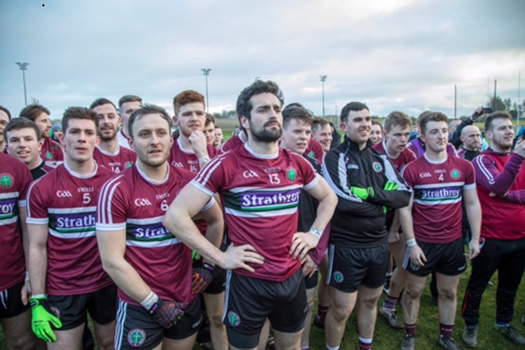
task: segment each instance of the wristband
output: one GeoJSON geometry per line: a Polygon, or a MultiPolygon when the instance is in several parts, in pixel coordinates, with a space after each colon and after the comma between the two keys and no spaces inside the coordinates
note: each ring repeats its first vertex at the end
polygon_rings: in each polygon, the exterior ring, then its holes
{"type": "Polygon", "coordinates": [[[150,310],[152,308],[154,304],[158,302],[159,298],[158,298],[157,294],[152,291],[151,291],[146,298],[143,299],[140,303],[146,310],[150,310]]]}
{"type": "Polygon", "coordinates": [[[317,237],[319,238],[321,237],[323,232],[318,228],[315,227],[311,227],[309,231],[311,233],[317,237]]]}
{"type": "Polygon", "coordinates": [[[25,271],[25,281],[29,281],[30,279],[29,271],[25,271]]]}
{"type": "Polygon", "coordinates": [[[37,295],[33,295],[32,294],[31,299],[47,299],[47,294],[35,294],[37,295]]]}
{"type": "Polygon", "coordinates": [[[406,241],[407,248],[408,246],[409,248],[417,245],[417,243],[415,239],[410,239],[406,241]]]}

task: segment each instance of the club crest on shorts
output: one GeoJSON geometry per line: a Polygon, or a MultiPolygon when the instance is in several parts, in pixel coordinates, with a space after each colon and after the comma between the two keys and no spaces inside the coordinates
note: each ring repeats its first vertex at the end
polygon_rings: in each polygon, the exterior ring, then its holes
{"type": "Polygon", "coordinates": [[[337,271],[333,273],[333,277],[335,282],[338,283],[342,283],[344,279],[344,278],[343,274],[339,271],[337,271]]]}
{"type": "Polygon", "coordinates": [[[383,169],[382,165],[378,162],[373,162],[372,165],[375,172],[380,173],[383,169]]]}
{"type": "Polygon", "coordinates": [[[128,342],[131,346],[136,347],[138,347],[145,343],[146,338],[146,334],[145,331],[141,329],[136,328],[129,331],[127,337],[128,342]]]}
{"type": "Polygon", "coordinates": [[[410,266],[413,271],[416,271],[420,269],[420,265],[416,264],[417,263],[410,262],[410,266]]]}
{"type": "Polygon", "coordinates": [[[230,325],[234,327],[236,327],[240,325],[241,321],[240,316],[235,312],[233,311],[229,311],[227,315],[227,319],[230,325]]]}

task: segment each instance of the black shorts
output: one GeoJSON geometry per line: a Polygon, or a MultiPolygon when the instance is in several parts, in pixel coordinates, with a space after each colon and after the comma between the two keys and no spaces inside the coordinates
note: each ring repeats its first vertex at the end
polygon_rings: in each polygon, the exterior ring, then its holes
{"type": "Polygon", "coordinates": [[[23,281],[7,289],[0,292],[0,319],[5,318],[13,317],[18,315],[30,309],[30,303],[23,305],[21,298],[21,290],[24,285],[25,281],[23,281]]]}
{"type": "Polygon", "coordinates": [[[437,272],[444,275],[451,276],[455,276],[464,272],[467,268],[466,259],[464,253],[464,244],[462,237],[457,240],[449,243],[437,244],[422,242],[418,242],[419,247],[421,248],[427,260],[424,266],[420,266],[410,262],[407,248],[403,265],[405,270],[415,275],[423,277],[428,275],[433,272],[437,272]]]}
{"type": "Polygon", "coordinates": [[[62,321],[62,326],[59,330],[67,330],[72,329],[82,324],[87,321],[87,310],[94,321],[102,325],[107,324],[115,320],[116,314],[117,287],[113,284],[95,292],[84,294],[68,296],[64,296],[48,295],[47,300],[51,311],[62,321]]]}
{"type": "Polygon", "coordinates": [[[385,276],[388,268],[389,256],[389,244],[386,242],[379,246],[367,248],[354,248],[338,246],[331,243],[329,253],[330,264],[327,284],[344,292],[351,293],[356,292],[360,285],[373,289],[383,286],[386,277],[385,276]]]}
{"type": "Polygon", "coordinates": [[[228,271],[227,279],[225,312],[222,318],[227,327],[228,338],[231,345],[238,348],[253,348],[258,345],[260,332],[267,318],[271,321],[272,328],[280,332],[289,333],[298,332],[304,328],[307,311],[307,302],[303,275],[300,269],[284,282],[275,282],[242,276],[228,271]]]}
{"type": "Polygon", "coordinates": [[[161,343],[165,337],[171,339],[184,339],[190,337],[198,331],[203,320],[200,299],[198,296],[184,311],[184,315],[174,326],[167,329],[163,327],[152,318],[152,317],[143,307],[129,304],[119,299],[118,306],[116,327],[115,332],[115,349],[150,349],[161,343]]]}
{"type": "Polygon", "coordinates": [[[304,277],[305,285],[306,290],[314,288],[318,285],[319,273],[319,269],[317,269],[311,277],[304,277]]]}

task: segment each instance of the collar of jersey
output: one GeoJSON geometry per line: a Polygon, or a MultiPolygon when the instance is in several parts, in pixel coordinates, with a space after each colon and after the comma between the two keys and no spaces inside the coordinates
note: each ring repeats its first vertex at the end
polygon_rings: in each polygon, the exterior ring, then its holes
{"type": "Polygon", "coordinates": [[[180,150],[184,153],[194,155],[192,154],[196,154],[192,151],[188,151],[183,148],[183,146],[180,141],[180,135],[176,140],[176,141],[178,145],[180,150]]]}
{"type": "Polygon", "coordinates": [[[254,151],[248,144],[248,142],[245,142],[244,145],[245,149],[256,158],[265,159],[276,159],[279,155],[280,148],[278,148],[278,150],[276,153],[272,154],[259,154],[254,151]]]}
{"type": "Polygon", "coordinates": [[[424,157],[429,163],[434,164],[441,164],[445,163],[448,159],[448,153],[447,153],[445,158],[443,159],[445,160],[439,161],[433,161],[428,158],[426,152],[424,153],[424,157]]]}
{"type": "Polygon", "coordinates": [[[80,174],[74,171],[68,166],[67,162],[64,161],[64,166],[69,173],[73,176],[77,178],[85,179],[86,178],[90,178],[96,175],[97,171],[98,171],[98,167],[97,163],[93,160],[92,160],[95,165],[95,168],[93,172],[89,174],[83,175],[84,174],[80,174]]]}
{"type": "Polygon", "coordinates": [[[116,152],[114,153],[108,152],[104,150],[99,146],[97,146],[97,149],[102,153],[105,155],[110,156],[115,156],[119,154],[120,152],[120,145],[118,145],[118,148],[116,152]]]}
{"type": "Polygon", "coordinates": [[[141,176],[142,177],[148,182],[154,185],[160,185],[164,184],[168,180],[170,173],[170,167],[168,164],[168,170],[165,179],[159,182],[160,181],[156,181],[147,176],[147,174],[139,167],[138,162],[135,162],[135,167],[136,165],[137,170],[141,176]]]}

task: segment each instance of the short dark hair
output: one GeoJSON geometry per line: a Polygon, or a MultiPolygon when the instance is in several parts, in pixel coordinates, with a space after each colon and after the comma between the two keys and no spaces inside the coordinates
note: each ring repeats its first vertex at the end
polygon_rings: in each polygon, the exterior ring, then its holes
{"type": "Polygon", "coordinates": [[[125,95],[121,97],[118,102],[119,107],[119,111],[124,103],[131,102],[138,102],[142,103],[142,98],[138,96],[134,95],[125,95]]]}
{"type": "Polygon", "coordinates": [[[485,131],[492,131],[493,125],[492,125],[494,120],[497,119],[507,119],[512,121],[512,118],[510,114],[506,111],[497,111],[492,113],[486,118],[484,126],[485,126],[485,131]]]}
{"type": "Polygon", "coordinates": [[[288,106],[282,111],[283,119],[283,127],[286,127],[292,119],[297,119],[308,125],[311,125],[313,121],[313,117],[305,108],[295,105],[292,106],[288,106]]]}
{"type": "MultiPolygon", "coordinates": [[[[438,112],[429,112],[431,111],[424,113],[423,117],[419,120],[419,125],[421,132],[421,134],[425,134],[426,130],[426,127],[429,122],[443,122],[447,123],[448,122],[448,118],[444,113],[438,112]]],[[[448,123],[447,126],[448,128],[448,123]]]]}
{"type": "Polygon", "coordinates": [[[330,125],[329,121],[321,117],[316,117],[313,119],[312,126],[312,132],[317,132],[318,129],[321,129],[327,125],[330,125]]]}
{"type": "Polygon", "coordinates": [[[34,122],[37,118],[39,116],[43,113],[45,113],[49,116],[51,114],[49,110],[45,107],[39,104],[30,104],[21,110],[19,117],[22,117],[27,118],[34,122]]]}
{"type": "Polygon", "coordinates": [[[391,131],[393,127],[398,125],[402,128],[409,127],[411,127],[411,121],[410,117],[406,114],[402,112],[398,111],[394,111],[390,113],[389,113],[387,117],[385,118],[384,123],[384,128],[387,133],[391,131]]]}
{"type": "Polygon", "coordinates": [[[94,122],[96,128],[98,128],[98,121],[96,113],[92,110],[84,107],[68,107],[65,111],[62,120],[62,129],[65,135],[67,132],[68,124],[70,119],[79,119],[90,120],[94,122]]]}
{"type": "Polygon", "coordinates": [[[101,106],[107,104],[111,104],[117,111],[117,109],[113,102],[108,99],[104,98],[98,98],[90,105],[89,109],[93,109],[96,107],[101,106]]]}
{"type": "Polygon", "coordinates": [[[250,117],[250,112],[253,106],[251,104],[250,100],[252,96],[263,93],[270,93],[276,96],[279,100],[281,104],[281,108],[284,103],[284,98],[282,92],[279,87],[276,83],[272,81],[268,81],[256,80],[250,85],[242,90],[238,97],[236,105],[236,109],[238,116],[239,120],[244,115],[249,121],[250,117]]]}
{"type": "Polygon", "coordinates": [[[211,123],[213,123],[215,127],[215,118],[210,113],[206,113],[206,119],[204,127],[205,125],[205,127],[209,125],[211,123]]]}
{"type": "Polygon", "coordinates": [[[160,114],[162,118],[168,122],[168,132],[171,132],[172,120],[164,108],[155,105],[147,104],[137,110],[133,112],[129,118],[128,125],[129,131],[129,135],[133,140],[133,125],[136,120],[140,119],[146,115],[151,114],[160,114]]]}
{"type": "Polygon", "coordinates": [[[340,118],[340,122],[345,122],[348,116],[351,111],[360,111],[365,109],[369,111],[369,109],[367,105],[363,103],[354,101],[345,105],[341,111],[340,118]]]}
{"type": "Polygon", "coordinates": [[[12,117],[10,111],[6,108],[0,105],[0,110],[5,112],[7,114],[8,118],[8,120],[11,120],[12,117]]]}
{"type": "Polygon", "coordinates": [[[206,107],[204,96],[198,92],[194,90],[185,90],[180,93],[174,97],[173,101],[174,111],[175,115],[177,115],[180,109],[180,107],[185,105],[189,103],[201,103],[206,107]]]}
{"type": "Polygon", "coordinates": [[[424,111],[418,116],[417,121],[417,125],[420,126],[420,123],[423,118],[428,114],[432,113],[431,111],[427,110],[428,111],[424,111]]]}
{"type": "Polygon", "coordinates": [[[4,130],[4,135],[7,135],[7,133],[13,130],[17,130],[29,128],[33,129],[35,132],[37,140],[41,140],[41,135],[39,127],[32,121],[31,120],[27,118],[20,117],[18,118],[14,118],[9,121],[4,130]]]}

